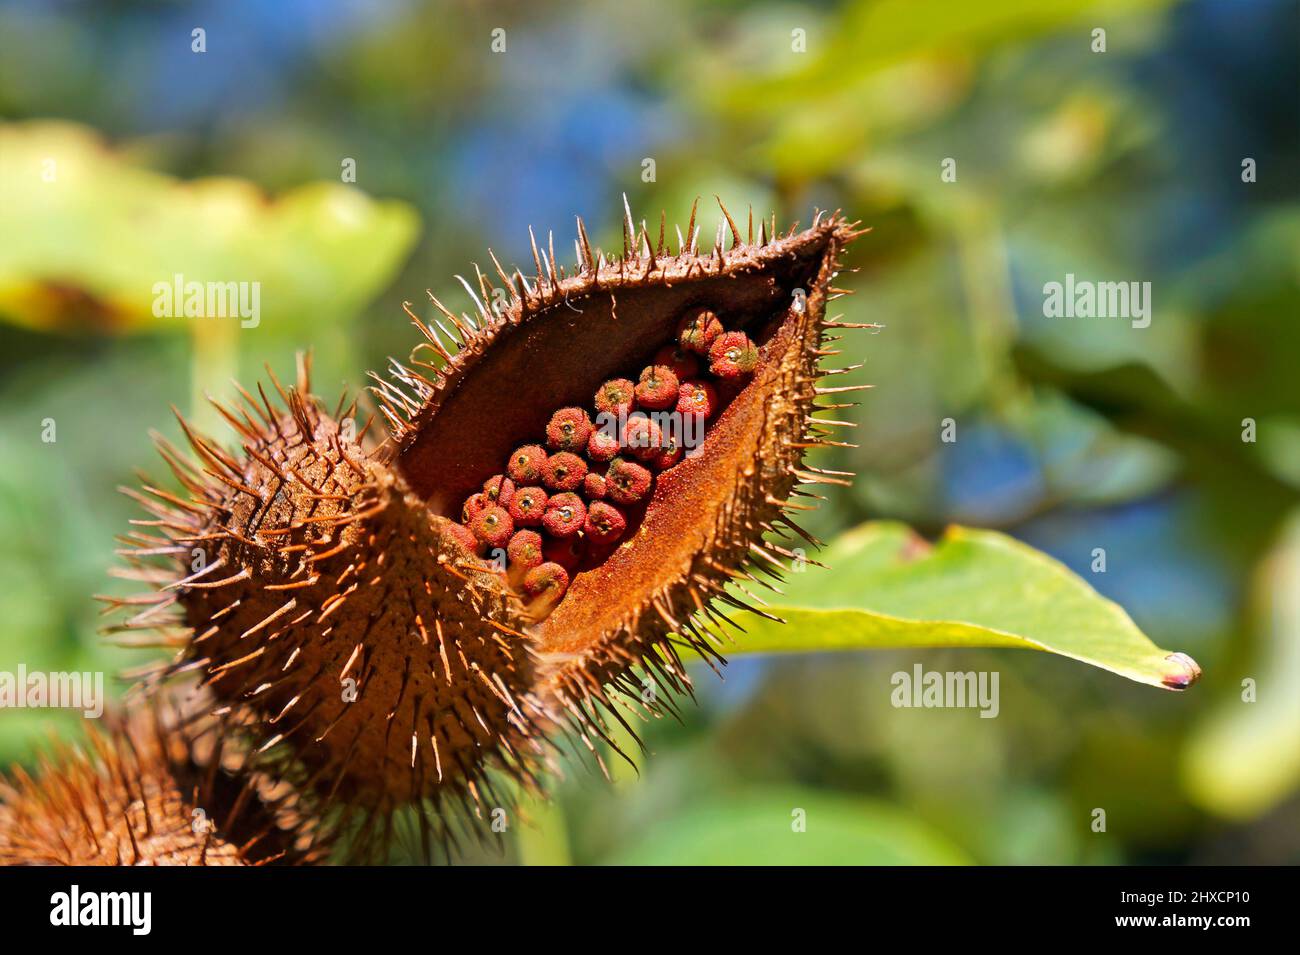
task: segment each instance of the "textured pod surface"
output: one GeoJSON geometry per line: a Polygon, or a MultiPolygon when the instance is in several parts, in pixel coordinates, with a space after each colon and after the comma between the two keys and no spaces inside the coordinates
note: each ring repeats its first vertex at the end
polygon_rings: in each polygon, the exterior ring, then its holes
{"type": "MultiPolygon", "coordinates": [[[[598,560],[584,559],[559,603],[530,630],[542,663],[538,689],[546,703],[566,711],[579,729],[602,733],[593,701],[611,712],[610,685],[641,696],[643,686],[629,678],[630,667],[645,667],[674,689],[687,685],[674,639],[716,656],[717,601],[747,606],[723,585],[744,586],[778,570],[794,553],[784,545],[804,535],[789,517],[800,483],[843,483],[838,476],[800,467],[805,450],[828,442],[828,427],[814,420],[818,397],[849,389],[819,388],[820,360],[836,352],[824,347],[826,308],[841,252],[857,232],[839,216],[819,216],[810,229],[775,237],[764,222],[756,241],[751,218],[747,241],[727,214],[733,246],[725,249],[722,228],[710,252],[697,249],[693,213],[677,255],[668,254],[662,219],[657,245],[627,217],[624,256],[614,261],[591,249],[579,222],[578,265],[569,276],[556,263],[553,246],[535,252],[536,280],[498,270],[509,306],[458,317],[443,309],[457,336],[439,321],[442,334],[417,320],[437,358],[422,365],[433,374],[393,366],[402,388],[381,384],[379,391],[395,435],[388,451],[397,469],[435,513],[455,516],[464,500],[518,448],[536,442],[556,409],[589,405],[602,383],[633,381],[665,346],[706,349],[723,327],[757,345],[757,360],[742,348],[743,375],[729,364],[719,385],[727,393],[698,453],[662,462],[648,502],[636,502],[622,543],[598,560]]],[[[500,301],[499,290],[480,272],[475,302],[500,301]]],[[[609,404],[603,389],[595,402],[609,404]]]]}
{"type": "Polygon", "coordinates": [[[141,498],[167,534],[135,533],[125,554],[139,566],[161,557],[177,578],[152,597],[128,601],[150,605],[127,622],[127,628],[156,627],[173,605],[179,611],[176,660],[161,676],[196,670],[219,704],[243,712],[259,748],[286,753],[306,774],[301,783],[369,824],[386,825],[391,808],[420,800],[480,802],[493,763],[526,777],[539,746],[530,738],[534,662],[504,581],[440,518],[409,493],[399,475],[371,457],[309,397],[305,376],[295,391],[281,391],[284,408],[251,400],[238,413],[222,410],[245,438],[241,454],[230,454],[188,429],[195,461],[167,446],[161,449],[190,493],[188,500],[150,487],[141,498]]]}
{"type": "Polygon", "coordinates": [[[129,718],[111,717],[105,730],[92,728],[86,749],[64,749],[42,762],[35,779],[16,769],[11,783],[0,784],[0,865],[198,865],[227,866],[313,863],[323,854],[313,827],[285,786],[247,769],[247,760],[209,724],[206,731],[149,707],[131,712],[129,718]]]}
{"type": "Polygon", "coordinates": [[[163,640],[179,652],[162,676],[197,672],[222,711],[237,715],[262,751],[286,754],[294,781],[348,818],[361,814],[361,847],[387,844],[395,808],[414,803],[435,808],[419,815],[422,837],[446,838],[445,802],[497,807],[511,800],[492,790],[492,767],[528,783],[546,759],[545,732],[565,718],[592,752],[623,692],[653,711],[668,694],[644,693],[647,676],[669,690],[690,689],[678,650],[684,644],[717,659],[725,604],[763,612],[742,598],[750,584],[769,586],[804,533],[791,519],[802,484],[846,482],[800,462],[839,422],[813,418],[851,388],[819,387],[830,327],[850,327],[825,316],[841,252],[858,233],[839,216],[818,216],[810,229],[779,234],[765,222],[746,239],[724,208],[733,243],[699,251],[694,216],[669,255],[662,218],[657,244],[627,216],[623,257],[610,258],[591,248],[581,221],[572,275],[534,245],[536,280],[496,267],[503,289],[478,272],[475,315],[443,312],[430,326],[406,309],[426,339],[411,367],[393,362],[396,383],[374,376],[390,436],[373,449],[346,427],[356,407],[328,415],[311,396],[304,365],[295,390],[274,383],[280,402],[248,395],[235,411],[216,406],[244,440],[233,453],[187,428],[193,458],[162,442],[161,450],[189,497],[147,487],[137,497],[153,517],[125,539],[131,577],[165,585],[155,593],[111,601],[134,613],[123,629],[174,628],[163,640]]]}

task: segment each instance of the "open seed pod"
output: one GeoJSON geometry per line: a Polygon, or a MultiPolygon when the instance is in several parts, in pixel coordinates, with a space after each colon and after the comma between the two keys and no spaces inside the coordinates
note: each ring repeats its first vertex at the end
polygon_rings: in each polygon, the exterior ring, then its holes
{"type": "Polygon", "coordinates": [[[42,763],[35,778],[15,768],[12,783],[0,783],[0,865],[205,865],[216,866],[312,864],[323,856],[324,848],[311,816],[303,814],[296,795],[285,783],[273,781],[250,768],[246,754],[223,732],[218,721],[200,718],[197,723],[155,702],[106,719],[105,729],[91,728],[86,750],[63,747],[42,763]]]}
{"type": "Polygon", "coordinates": [[[791,519],[802,484],[843,483],[842,476],[800,465],[806,450],[826,443],[829,426],[812,415],[849,388],[819,387],[828,329],[845,326],[825,316],[841,252],[858,233],[842,217],[819,215],[809,229],[779,234],[764,221],[756,239],[751,216],[746,238],[727,211],[729,249],[721,226],[712,248],[698,249],[694,210],[671,255],[662,216],[656,242],[627,215],[623,257],[611,259],[591,248],[580,220],[574,272],[559,267],[552,243],[535,251],[536,279],[496,268],[499,285],[479,272],[476,289],[461,280],[478,306],[477,314],[457,316],[442,306],[436,328],[418,320],[431,359],[392,366],[398,383],[377,388],[394,433],[385,457],[433,514],[475,522],[488,504],[484,492],[535,483],[549,498],[540,530],[545,564],[507,571],[512,583],[523,583],[539,667],[535,685],[546,707],[565,714],[590,746],[589,731],[606,738],[603,712],[618,715],[611,687],[646,702],[644,678],[677,690],[689,686],[676,648],[684,643],[716,658],[722,603],[746,608],[745,588],[797,555],[785,545],[807,536],[791,519]],[[685,451],[664,436],[695,409],[704,435],[685,451]],[[588,440],[581,487],[571,481],[581,436],[588,440]],[[600,413],[607,415],[605,438],[592,437],[600,413]]]}
{"type": "Polygon", "coordinates": [[[177,648],[176,659],[152,681],[196,671],[218,707],[238,713],[259,750],[283,755],[290,778],[317,795],[335,825],[352,830],[351,845],[360,856],[384,851],[394,808],[416,804],[424,846],[453,837],[441,824],[448,800],[496,808],[507,800],[485,788],[494,765],[527,780],[542,747],[532,738],[534,661],[506,583],[448,521],[431,513],[394,470],[370,456],[352,423],[355,407],[327,414],[311,396],[306,362],[301,362],[297,387],[289,391],[273,379],[280,402],[244,395],[244,405],[233,410],[217,405],[243,441],[233,454],[184,425],[193,457],[162,441],[160,449],[189,496],[146,485],[143,493],[129,491],[152,515],[124,540],[129,576],[163,586],[156,592],[109,603],[135,612],[119,630],[164,629],[163,644],[177,648]]]}
{"type": "Polygon", "coordinates": [[[839,256],[857,232],[839,216],[818,216],[810,229],[779,234],[765,222],[745,240],[728,214],[732,247],[698,251],[694,209],[676,255],[669,254],[662,217],[656,244],[627,217],[624,255],[610,259],[591,249],[581,222],[573,275],[535,247],[536,281],[497,269],[503,288],[478,275],[477,314],[417,323],[433,360],[393,365],[399,385],[375,379],[391,435],[375,448],[348,427],[356,407],[327,414],[311,395],[304,364],[294,390],[274,382],[280,403],[247,394],[237,410],[217,405],[243,444],[233,454],[186,426],[193,458],[162,441],[159,447],[186,493],[179,496],[150,485],[134,495],[151,514],[125,541],[129,576],[162,589],[109,603],[133,613],[121,630],[163,629],[162,643],[178,653],[159,678],[197,671],[218,712],[238,717],[261,750],[284,755],[289,776],[345,824],[359,815],[361,853],[386,846],[395,809],[416,804],[424,846],[447,835],[447,801],[497,809],[509,799],[489,787],[494,766],[527,783],[546,760],[544,733],[566,717],[593,752],[622,689],[650,707],[667,701],[635,680],[635,669],[671,690],[689,688],[678,650],[683,643],[716,658],[723,604],[749,608],[746,585],[776,576],[800,530],[790,517],[803,484],[843,483],[842,476],[801,465],[805,450],[826,443],[831,422],[813,418],[820,396],[853,389],[817,386],[829,328],[850,327],[825,317],[839,256]]]}

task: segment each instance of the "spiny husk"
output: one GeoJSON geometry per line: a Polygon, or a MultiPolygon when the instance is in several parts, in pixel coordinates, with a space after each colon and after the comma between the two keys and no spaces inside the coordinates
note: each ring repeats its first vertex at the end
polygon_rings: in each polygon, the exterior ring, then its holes
{"type": "Polygon", "coordinates": [[[86,749],[62,747],[42,760],[35,778],[15,767],[12,783],[0,783],[0,865],[198,865],[219,866],[312,864],[323,858],[326,847],[311,813],[304,813],[298,795],[284,783],[274,781],[252,768],[246,755],[216,720],[187,717],[156,703],[107,717],[105,729],[90,728],[86,749]]]}
{"type": "Polygon", "coordinates": [[[852,327],[826,318],[827,302],[842,292],[832,286],[843,248],[860,232],[838,215],[818,216],[809,230],[778,234],[764,222],[756,241],[751,215],[747,241],[723,208],[733,243],[725,249],[721,224],[711,251],[698,250],[694,208],[676,255],[669,254],[662,215],[657,245],[626,216],[623,257],[610,259],[591,248],[579,219],[576,270],[568,275],[557,265],[552,240],[542,252],[534,241],[535,280],[496,268],[501,288],[478,271],[477,292],[461,279],[478,306],[477,314],[457,316],[433,300],[453,329],[416,320],[434,360],[412,362],[425,372],[393,363],[396,384],[381,382],[376,390],[394,432],[385,452],[434,513],[454,515],[460,501],[500,467],[512,448],[536,439],[554,409],[586,405],[600,382],[642,366],[672,335],[677,319],[692,306],[706,306],[747,329],[762,346],[759,370],[709,429],[702,452],[660,475],[640,526],[603,565],[577,574],[555,612],[531,629],[542,664],[537,688],[548,709],[565,712],[589,747],[588,731],[608,740],[604,714],[622,720],[611,687],[642,703],[666,704],[665,695],[644,693],[647,678],[666,689],[690,689],[677,649],[683,644],[720,661],[722,604],[754,610],[748,585],[776,577],[800,540],[813,541],[792,519],[805,484],[844,483],[847,475],[800,466],[807,449],[832,444],[829,429],[844,422],[815,419],[816,410],[843,408],[838,395],[853,388],[819,387],[820,360],[832,354],[826,329],[852,327]],[[796,288],[804,291],[803,308],[794,307],[796,288]]]}
{"type": "Polygon", "coordinates": [[[392,435],[378,450],[346,440],[335,421],[310,396],[304,368],[296,391],[276,386],[284,407],[244,395],[248,408],[222,412],[245,440],[234,455],[187,429],[196,462],[164,443],[162,452],[189,493],[188,500],[150,486],[139,498],[156,518],[126,540],[136,579],[166,584],[158,593],[115,602],[139,610],[125,628],[156,628],[168,612],[181,611],[164,643],[180,651],[168,674],[198,670],[221,704],[246,721],[261,749],[285,753],[305,789],[363,818],[361,845],[384,844],[395,807],[428,800],[436,811],[420,816],[423,837],[441,829],[447,796],[482,807],[507,801],[484,788],[493,763],[527,782],[545,755],[537,733],[565,715],[591,750],[624,692],[650,709],[671,705],[667,694],[646,694],[634,671],[647,672],[663,689],[690,689],[677,649],[683,644],[718,660],[724,604],[754,610],[749,584],[769,585],[804,533],[791,518],[806,484],[845,483],[845,475],[800,465],[807,449],[828,444],[831,421],[812,417],[849,389],[817,386],[830,328],[853,327],[825,318],[840,253],[857,232],[836,214],[780,236],[765,222],[745,240],[729,214],[733,246],[725,250],[721,230],[710,254],[698,251],[694,211],[676,256],[668,253],[662,216],[656,245],[626,217],[624,256],[610,259],[591,248],[580,220],[575,274],[535,247],[536,280],[497,268],[502,290],[478,273],[475,316],[444,313],[431,326],[414,317],[433,360],[392,365],[398,385],[375,379],[392,435]],[[457,543],[446,522],[516,446],[535,440],[556,408],[585,404],[601,382],[642,365],[670,338],[681,313],[700,304],[714,309],[761,344],[759,367],[709,428],[702,453],[662,473],[629,538],[602,564],[579,573],[550,617],[530,627],[499,576],[457,543]],[[357,679],[357,701],[343,701],[346,679],[357,679]]]}
{"type": "Polygon", "coordinates": [[[138,532],[127,538],[126,557],[154,581],[159,557],[172,581],[156,593],[117,603],[149,606],[126,622],[129,629],[156,628],[175,605],[180,626],[167,641],[180,649],[173,664],[150,680],[197,671],[219,705],[240,711],[259,749],[285,755],[289,775],[342,814],[337,825],[360,829],[351,841],[359,853],[383,852],[395,807],[428,802],[419,817],[423,842],[450,840],[440,808],[449,801],[496,808],[508,798],[492,790],[488,772],[496,764],[527,781],[542,750],[533,738],[535,661],[518,625],[516,603],[499,576],[445,532],[448,522],[430,513],[393,470],[375,459],[310,397],[305,366],[294,391],[275,383],[284,407],[248,398],[238,413],[220,409],[243,437],[242,452],[232,455],[186,426],[195,461],[164,442],[160,448],[190,495],[182,498],[149,486],[136,497],[150,510],[162,535],[138,532]]]}

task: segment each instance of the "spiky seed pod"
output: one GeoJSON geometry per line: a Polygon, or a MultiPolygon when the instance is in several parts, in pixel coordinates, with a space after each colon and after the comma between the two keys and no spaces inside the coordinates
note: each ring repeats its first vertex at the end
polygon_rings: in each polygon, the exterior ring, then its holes
{"type": "Polygon", "coordinates": [[[673,407],[676,403],[679,383],[677,377],[667,365],[652,365],[643,370],[634,391],[638,406],[651,410],[661,410],[673,407]]]}
{"type": "Polygon", "coordinates": [[[561,451],[549,456],[543,468],[542,482],[547,489],[557,492],[567,492],[580,488],[588,472],[587,462],[573,453],[561,451]]]}
{"type": "Polygon", "coordinates": [[[548,447],[560,451],[583,453],[592,430],[592,422],[586,411],[582,408],[570,407],[555,412],[547,426],[546,431],[548,447]]]}
{"type": "MultiPolygon", "coordinates": [[[[432,381],[413,383],[415,394],[387,399],[385,412],[394,426],[393,462],[436,513],[453,513],[520,440],[534,440],[557,408],[581,404],[606,382],[625,378],[673,340],[703,355],[728,326],[760,346],[752,375],[723,391],[701,449],[658,476],[650,490],[649,472],[625,460],[612,462],[607,479],[610,500],[619,503],[647,494],[629,518],[628,537],[601,561],[591,555],[550,614],[531,628],[544,664],[543,694],[566,711],[581,736],[604,735],[598,710],[611,707],[610,689],[629,689],[639,700],[641,684],[628,670],[644,665],[665,690],[687,685],[675,643],[682,640],[715,657],[715,630],[725,619],[717,603],[744,604],[745,587],[777,572],[793,534],[803,535],[792,519],[800,484],[843,483],[843,477],[801,464],[806,450],[824,444],[834,423],[814,419],[819,395],[837,403],[844,388],[818,388],[820,359],[835,353],[822,339],[827,329],[839,325],[825,314],[839,257],[856,230],[838,215],[818,215],[810,229],[779,234],[765,222],[747,236],[723,210],[733,242],[728,249],[721,232],[711,248],[697,249],[694,212],[676,254],[627,216],[622,257],[593,251],[579,223],[578,264],[572,273],[535,248],[536,278],[497,271],[509,296],[508,306],[461,317],[443,312],[465,336],[464,347],[445,357],[432,381]],[[484,427],[485,409],[491,409],[492,427],[484,427]]],[[[494,283],[479,273],[478,301],[491,299],[494,283]]],[[[432,347],[445,350],[440,337],[429,333],[432,347]]]]}
{"type": "Polygon", "coordinates": [[[192,724],[154,704],[124,714],[110,713],[103,729],[91,726],[85,748],[63,747],[42,761],[36,779],[15,768],[11,784],[0,781],[0,865],[199,865],[220,866],[309,864],[321,860],[326,847],[310,815],[303,813],[297,796],[285,783],[277,783],[251,768],[247,755],[211,719],[192,724]]]}
{"type": "Polygon", "coordinates": [[[517,490],[507,509],[517,528],[540,526],[548,498],[547,492],[540,487],[531,486],[521,488],[517,490]]]}
{"type": "MultiPolygon", "coordinates": [[[[309,395],[304,367],[296,391],[277,386],[285,408],[248,398],[248,408],[221,411],[241,432],[243,451],[235,456],[186,427],[197,461],[163,443],[162,451],[189,493],[188,499],[149,486],[138,498],[156,517],[155,527],[129,535],[127,558],[142,569],[142,579],[158,579],[150,558],[170,561],[175,579],[154,597],[115,601],[135,613],[126,628],[158,628],[169,607],[179,608],[183,630],[166,638],[180,653],[166,674],[198,671],[220,705],[246,711],[255,741],[305,769],[304,786],[324,794],[342,813],[341,825],[357,825],[356,852],[385,842],[393,807],[418,802],[435,810],[419,814],[425,846],[449,835],[440,828],[440,805],[495,799],[487,772],[496,765],[528,780],[541,753],[532,724],[543,711],[533,695],[535,663],[522,616],[501,575],[468,552],[459,531],[410,492],[403,477],[352,441],[309,395]]],[[[478,515],[497,514],[510,517],[494,504],[478,515]]]]}

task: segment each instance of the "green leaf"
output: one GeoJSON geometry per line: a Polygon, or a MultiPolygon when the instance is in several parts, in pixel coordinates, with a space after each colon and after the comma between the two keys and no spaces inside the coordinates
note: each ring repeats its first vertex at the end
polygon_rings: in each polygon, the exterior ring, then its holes
{"type": "Polygon", "coordinates": [[[696,805],[653,826],[638,844],[605,861],[618,865],[967,865],[971,860],[941,835],[907,813],[879,803],[801,790],[762,790],[696,805]]]}
{"type": "Polygon", "coordinates": [[[1190,657],[1157,648],[1116,603],[1104,598],[1062,564],[1024,544],[999,533],[954,527],[933,547],[902,524],[872,521],[842,535],[818,558],[834,570],[811,567],[789,575],[779,603],[762,608],[787,623],[750,616],[743,625],[747,631],[728,652],[763,653],[910,647],[1011,647],[1047,651],[1097,666],[1139,682],[1169,689],[1185,689],[1199,677],[1200,669],[1190,657]]]}

